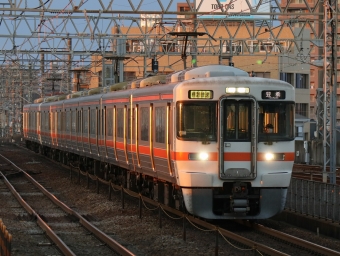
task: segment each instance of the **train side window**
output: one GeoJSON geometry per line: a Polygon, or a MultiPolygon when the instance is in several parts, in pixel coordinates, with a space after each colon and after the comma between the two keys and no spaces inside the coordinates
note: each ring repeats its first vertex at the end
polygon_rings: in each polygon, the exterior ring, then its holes
{"type": "Polygon", "coordinates": [[[118,108],[117,111],[117,123],[116,121],[117,129],[117,137],[123,138],[124,134],[124,109],[122,108],[118,108]]]}
{"type": "MultiPolygon", "coordinates": [[[[70,132],[70,122],[66,122],[66,132],[70,132]]],[[[66,119],[69,120],[70,120],[71,114],[70,116],[70,111],[66,111],[66,119]]]]}
{"type": "Polygon", "coordinates": [[[59,112],[61,111],[57,112],[57,131],[60,132],[61,132],[61,112],[59,112]]]}
{"type": "Polygon", "coordinates": [[[105,136],[106,134],[106,107],[105,105],[104,109],[100,110],[102,111],[98,110],[101,112],[100,127],[101,125],[101,136],[105,136]]]}
{"type": "Polygon", "coordinates": [[[165,111],[165,107],[156,107],[155,110],[155,142],[161,143],[165,143],[165,124],[166,118],[165,111]]]}
{"type": "Polygon", "coordinates": [[[61,112],[62,118],[62,127],[61,125],[62,132],[64,132],[66,128],[65,126],[66,126],[65,116],[66,116],[65,110],[61,112]]]}
{"type": "Polygon", "coordinates": [[[49,132],[55,131],[54,130],[54,113],[52,112],[50,112],[50,121],[49,132]]]}
{"type": "Polygon", "coordinates": [[[91,109],[90,112],[90,122],[89,120],[90,126],[90,134],[93,135],[95,134],[96,120],[96,112],[95,112],[96,110],[95,109],[91,109]]]}
{"type": "Polygon", "coordinates": [[[142,107],[140,110],[140,114],[141,132],[141,140],[144,141],[149,141],[149,125],[150,115],[149,108],[147,107],[142,107]]]}
{"type": "Polygon", "coordinates": [[[131,127],[132,129],[131,124],[131,110],[129,107],[127,110],[127,139],[130,140],[131,138],[131,127]]]}
{"type": "Polygon", "coordinates": [[[88,111],[89,110],[85,109],[83,111],[83,133],[87,134],[88,132],[88,111]]]}
{"type": "Polygon", "coordinates": [[[79,134],[81,131],[81,120],[82,122],[81,115],[82,113],[80,112],[82,111],[77,109],[76,112],[77,110],[77,133],[79,134]]]}
{"type": "Polygon", "coordinates": [[[70,110],[72,111],[71,114],[72,119],[71,122],[71,129],[72,133],[75,133],[76,131],[76,111],[74,110],[70,110]]]}
{"type": "Polygon", "coordinates": [[[113,110],[112,108],[108,108],[106,111],[106,122],[107,128],[106,130],[107,136],[113,136],[113,110]]]}

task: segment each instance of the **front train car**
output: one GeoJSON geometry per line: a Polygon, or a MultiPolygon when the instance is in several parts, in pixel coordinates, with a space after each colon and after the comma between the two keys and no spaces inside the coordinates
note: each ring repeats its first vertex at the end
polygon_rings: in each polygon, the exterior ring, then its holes
{"type": "Polygon", "coordinates": [[[174,102],[175,106],[174,121],[175,136],[173,142],[173,160],[177,183],[181,187],[186,208],[189,213],[209,219],[262,219],[269,218],[281,212],[284,208],[294,160],[294,111],[295,91],[293,86],[285,82],[271,79],[249,77],[247,73],[236,68],[218,65],[196,68],[173,76],[178,83],[174,90],[174,102]]]}

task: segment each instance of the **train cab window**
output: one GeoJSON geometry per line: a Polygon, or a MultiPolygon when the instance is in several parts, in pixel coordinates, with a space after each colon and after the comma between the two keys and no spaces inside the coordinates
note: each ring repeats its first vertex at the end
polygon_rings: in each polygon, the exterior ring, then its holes
{"type": "Polygon", "coordinates": [[[229,140],[231,141],[235,140],[246,141],[250,140],[250,134],[251,128],[250,130],[251,118],[251,103],[246,101],[229,101],[225,104],[224,115],[225,113],[224,122],[225,131],[224,133],[225,141],[229,140]]]}
{"type": "Polygon", "coordinates": [[[287,102],[259,102],[259,118],[258,122],[259,126],[258,131],[259,137],[259,141],[269,141],[267,140],[276,141],[290,141],[294,139],[294,104],[287,102]]]}
{"type": "Polygon", "coordinates": [[[144,141],[149,141],[149,131],[150,115],[149,108],[147,107],[141,107],[140,112],[140,119],[141,125],[140,123],[141,129],[141,140],[144,141]]]}
{"type": "Polygon", "coordinates": [[[182,140],[199,141],[216,141],[217,127],[217,102],[199,102],[191,101],[189,102],[183,102],[177,103],[177,137],[182,140]]]}

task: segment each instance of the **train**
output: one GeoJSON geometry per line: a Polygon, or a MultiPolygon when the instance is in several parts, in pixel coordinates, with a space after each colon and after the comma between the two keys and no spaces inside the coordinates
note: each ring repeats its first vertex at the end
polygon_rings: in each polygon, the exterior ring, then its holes
{"type": "Polygon", "coordinates": [[[294,160],[294,148],[295,90],[292,85],[283,81],[268,78],[250,77],[247,72],[232,66],[220,65],[207,65],[179,71],[166,75],[158,75],[106,87],[37,99],[34,103],[23,105],[23,133],[26,146],[30,149],[68,165],[76,165],[83,169],[122,186],[129,188],[160,202],[180,209],[197,217],[213,220],[243,219],[252,220],[267,219],[283,211],[290,182],[294,160]]]}

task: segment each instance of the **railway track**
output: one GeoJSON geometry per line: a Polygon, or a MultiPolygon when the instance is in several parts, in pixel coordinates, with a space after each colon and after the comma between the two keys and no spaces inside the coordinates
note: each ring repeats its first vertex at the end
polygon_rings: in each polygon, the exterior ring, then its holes
{"type": "MultiPolygon", "coordinates": [[[[323,166],[317,165],[296,164],[295,164],[294,164],[293,168],[292,177],[302,179],[321,182],[323,181],[323,166]]],[[[337,168],[336,170],[337,184],[340,185],[340,168],[337,168]]],[[[331,181],[330,180],[328,176],[327,178],[327,182],[331,181]]],[[[329,170],[329,166],[326,170],[328,172],[329,170]]]]}
{"type": "MultiPolygon", "coordinates": [[[[196,253],[190,253],[191,248],[190,244],[197,244],[193,247],[199,247],[199,244],[209,244],[214,247],[215,255],[230,255],[231,248],[236,252],[232,255],[296,255],[296,251],[300,255],[310,255],[312,251],[317,255],[340,255],[337,251],[312,243],[300,238],[259,225],[251,224],[247,222],[242,223],[251,227],[249,231],[235,231],[228,230],[228,225],[224,228],[220,225],[216,225],[193,217],[182,213],[165,205],[161,204],[139,194],[121,187],[110,184],[118,196],[122,201],[122,208],[124,208],[124,193],[127,198],[133,198],[138,204],[136,215],[141,219],[145,219],[146,212],[151,209],[158,213],[159,221],[155,220],[155,214],[153,214],[153,225],[165,226],[164,215],[171,216],[176,219],[177,224],[171,226],[177,226],[178,231],[170,232],[180,234],[185,242],[195,236],[199,241],[191,241],[185,244],[188,248],[186,255],[199,255],[196,253]],[[205,242],[209,240],[209,236],[202,236],[202,230],[210,233],[210,242],[205,242]]],[[[94,183],[98,189],[96,184],[100,184],[104,188],[108,183],[92,177],[90,180],[90,191],[93,187],[94,183]]],[[[88,187],[88,176],[83,176],[81,172],[77,172],[82,176],[81,181],[85,180],[88,187]]],[[[143,228],[136,226],[137,233],[141,233],[143,228]]],[[[168,255],[165,251],[169,249],[164,247],[164,252],[160,251],[161,254],[168,255]]],[[[148,237],[144,234],[144,240],[148,242],[148,237]]],[[[175,246],[171,251],[178,250],[175,246]]],[[[108,192],[107,188],[100,190],[108,192]]],[[[131,224],[131,229],[137,224],[131,224]]],[[[149,225],[146,229],[150,230],[152,229],[149,225]]],[[[126,214],[128,210],[122,209],[126,214]]],[[[171,240],[177,240],[173,236],[171,240]]],[[[72,169],[71,173],[76,170],[72,169]]]]}
{"type": "MultiPolygon", "coordinates": [[[[30,216],[35,219],[37,223],[43,231],[58,249],[61,252],[65,255],[93,255],[90,248],[97,247],[96,252],[100,255],[134,255],[134,254],[93,225],[82,216],[59,200],[43,186],[34,179],[26,172],[21,169],[8,159],[0,154],[1,158],[9,163],[12,170],[0,172],[2,178],[4,183],[13,195],[30,216]]],[[[43,254],[47,253],[44,246],[43,254]]],[[[52,245],[48,242],[44,245],[52,245]]],[[[52,249],[47,248],[48,252],[52,249]]]]}

